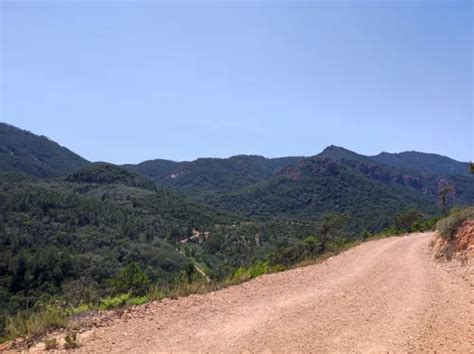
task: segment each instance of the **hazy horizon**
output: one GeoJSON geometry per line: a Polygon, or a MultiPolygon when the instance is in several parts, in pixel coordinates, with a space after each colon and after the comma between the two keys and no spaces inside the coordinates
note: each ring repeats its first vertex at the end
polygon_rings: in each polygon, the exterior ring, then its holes
{"type": "Polygon", "coordinates": [[[119,164],[140,162],[160,158],[186,162],[201,157],[225,157],[247,154],[270,157],[315,155],[331,144],[366,155],[375,155],[381,152],[417,151],[438,154],[466,162],[474,159],[472,22],[473,6],[471,1],[355,2],[201,2],[183,3],[159,2],[23,2],[3,1],[1,5],[1,71],[0,114],[3,121],[36,134],[44,135],[91,161],[105,161],[119,164]]]}

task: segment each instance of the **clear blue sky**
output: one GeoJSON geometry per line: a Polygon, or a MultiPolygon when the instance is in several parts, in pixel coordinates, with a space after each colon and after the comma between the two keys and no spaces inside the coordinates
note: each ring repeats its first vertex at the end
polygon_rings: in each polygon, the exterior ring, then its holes
{"type": "Polygon", "coordinates": [[[203,156],[225,157],[241,153],[271,156],[314,155],[328,145],[335,144],[366,154],[412,150],[440,153],[464,161],[473,159],[473,6],[471,1],[380,1],[234,2],[82,1],[1,1],[1,102],[0,120],[48,136],[90,160],[103,160],[117,163],[136,162],[156,158],[188,160],[203,156]]]}

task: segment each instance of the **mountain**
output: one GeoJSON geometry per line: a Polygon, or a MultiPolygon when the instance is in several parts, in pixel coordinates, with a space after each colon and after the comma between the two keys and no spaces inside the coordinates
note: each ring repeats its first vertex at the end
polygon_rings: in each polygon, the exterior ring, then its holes
{"type": "Polygon", "coordinates": [[[401,169],[410,170],[429,175],[439,175],[443,176],[452,175],[469,175],[469,163],[460,162],[441,155],[412,151],[397,153],[388,153],[384,152],[370,158],[375,161],[401,169]]]}
{"type": "MultiPolygon", "coordinates": [[[[211,201],[214,206],[241,213],[248,217],[295,217],[316,220],[329,213],[342,213],[348,216],[351,233],[358,233],[365,229],[372,231],[378,231],[391,225],[395,216],[403,210],[414,209],[420,209],[427,213],[435,213],[436,209],[432,198],[417,192],[415,188],[407,184],[400,184],[389,176],[387,180],[376,173],[373,178],[367,171],[359,169],[359,165],[354,160],[334,159],[326,157],[314,156],[303,160],[296,164],[283,169],[271,178],[261,184],[233,193],[223,195],[211,201]]],[[[379,170],[383,172],[383,166],[379,170]]]]}
{"type": "Polygon", "coordinates": [[[209,199],[211,205],[227,210],[238,212],[247,217],[264,217],[280,216],[317,219],[328,213],[343,213],[349,216],[352,231],[359,232],[364,229],[375,231],[388,227],[393,221],[396,214],[403,210],[418,209],[429,214],[436,213],[438,192],[446,185],[452,186],[453,192],[448,202],[459,205],[474,205],[474,175],[450,174],[451,171],[461,172],[459,162],[439,156],[436,160],[445,162],[442,175],[434,174],[435,168],[432,164],[433,155],[420,154],[421,161],[426,158],[419,169],[402,167],[379,162],[377,158],[361,155],[341,147],[330,146],[318,155],[300,160],[299,162],[282,169],[269,178],[258,184],[230,193],[222,194],[209,199]],[[431,166],[431,174],[424,172],[431,166]]]}
{"type": "Polygon", "coordinates": [[[153,160],[134,165],[117,166],[109,163],[91,163],[48,139],[5,124],[0,124],[0,288],[0,338],[3,334],[6,316],[30,309],[41,299],[52,299],[73,306],[89,303],[99,305],[104,297],[119,296],[130,289],[116,289],[117,278],[128,270],[162,290],[187,285],[195,281],[205,281],[199,271],[218,281],[230,276],[241,266],[249,267],[262,261],[273,266],[290,265],[364,235],[363,230],[377,232],[393,226],[395,218],[403,212],[415,209],[422,212],[420,223],[439,213],[435,200],[440,186],[452,185],[456,204],[474,204],[474,176],[461,173],[461,163],[437,155],[419,154],[417,160],[402,153],[389,158],[384,154],[370,157],[331,145],[318,155],[307,157],[268,158],[252,155],[239,155],[225,159],[203,158],[188,162],[153,160]],[[330,213],[346,215],[345,223],[340,216],[327,217],[330,213]]]}
{"type": "Polygon", "coordinates": [[[260,182],[272,176],[276,171],[299,161],[301,157],[268,158],[252,155],[239,155],[228,158],[202,158],[189,162],[176,162],[165,160],[159,160],[147,161],[137,165],[124,165],[127,169],[144,175],[152,179],[158,184],[186,195],[191,198],[204,199],[212,195],[234,191],[260,182]]]}
{"type": "Polygon", "coordinates": [[[5,123],[0,123],[0,172],[20,173],[37,177],[48,177],[59,176],[73,171],[89,164],[85,159],[45,137],[36,135],[28,131],[20,129],[5,123]]]}

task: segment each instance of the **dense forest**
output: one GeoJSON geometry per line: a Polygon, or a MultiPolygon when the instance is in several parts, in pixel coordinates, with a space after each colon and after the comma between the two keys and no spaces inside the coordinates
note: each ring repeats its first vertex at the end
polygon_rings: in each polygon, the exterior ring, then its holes
{"type": "Polygon", "coordinates": [[[16,313],[32,312],[40,305],[59,302],[67,308],[88,304],[100,304],[103,299],[130,293],[140,297],[152,289],[166,289],[178,284],[204,281],[219,282],[251,269],[257,274],[268,267],[287,267],[306,259],[311,259],[351,242],[381,232],[396,233],[429,228],[437,216],[454,205],[474,205],[473,175],[467,173],[469,165],[436,155],[416,153],[386,154],[368,157],[334,146],[313,157],[291,157],[275,159],[243,155],[225,159],[200,159],[190,162],[154,160],[135,165],[116,166],[108,163],[92,163],[47,139],[5,124],[0,125],[0,336],[5,334],[5,321],[16,313]]]}

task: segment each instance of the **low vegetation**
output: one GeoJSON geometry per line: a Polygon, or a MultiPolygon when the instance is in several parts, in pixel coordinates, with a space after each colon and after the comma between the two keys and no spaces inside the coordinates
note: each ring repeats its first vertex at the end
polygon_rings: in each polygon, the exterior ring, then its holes
{"type": "Polygon", "coordinates": [[[57,339],[55,338],[46,338],[44,342],[45,346],[45,350],[53,350],[57,349],[59,345],[57,339]]]}
{"type": "Polygon", "coordinates": [[[466,208],[461,208],[455,209],[446,217],[438,221],[436,227],[438,232],[441,237],[449,241],[453,240],[459,227],[467,220],[474,220],[474,207],[470,207],[466,208]]]}
{"type": "Polygon", "coordinates": [[[65,338],[64,348],[69,350],[72,349],[79,347],[79,343],[77,335],[77,333],[73,332],[68,334],[67,334],[65,338]]]}
{"type": "Polygon", "coordinates": [[[458,208],[454,209],[446,216],[440,220],[438,222],[436,226],[438,237],[434,242],[433,246],[436,259],[445,259],[449,261],[455,258],[464,264],[471,262],[474,257],[474,207],[468,207],[466,208],[458,208]]]}

